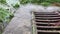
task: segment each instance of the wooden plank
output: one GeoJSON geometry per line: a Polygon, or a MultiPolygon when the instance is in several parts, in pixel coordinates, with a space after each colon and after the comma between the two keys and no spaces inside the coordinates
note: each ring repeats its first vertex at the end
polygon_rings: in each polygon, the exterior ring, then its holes
{"type": "Polygon", "coordinates": [[[60,18],[60,17],[34,17],[37,18],[48,18],[46,19],[51,18],[60,18]]]}
{"type": "Polygon", "coordinates": [[[38,26],[36,27],[45,28],[60,28],[59,26],[38,26]]]}
{"type": "Polygon", "coordinates": [[[52,30],[37,30],[37,32],[60,32],[60,31],[52,30]]]}
{"type": "Polygon", "coordinates": [[[43,20],[35,19],[35,21],[60,21],[58,20],[43,20]]]}
{"type": "Polygon", "coordinates": [[[34,16],[45,17],[60,17],[59,15],[36,15],[34,16]]]}
{"type": "Polygon", "coordinates": [[[34,14],[56,14],[58,13],[48,12],[34,12],[34,14]]]}
{"type": "Polygon", "coordinates": [[[36,22],[36,24],[52,24],[52,25],[57,23],[48,23],[36,22]]]}

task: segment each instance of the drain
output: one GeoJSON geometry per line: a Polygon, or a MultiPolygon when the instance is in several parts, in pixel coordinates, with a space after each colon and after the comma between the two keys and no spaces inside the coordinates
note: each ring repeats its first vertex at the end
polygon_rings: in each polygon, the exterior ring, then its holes
{"type": "Polygon", "coordinates": [[[53,12],[33,12],[35,19],[34,19],[36,27],[36,30],[37,34],[59,34],[60,31],[60,27],[58,26],[53,25],[56,24],[60,22],[60,15],[57,14],[53,12]]]}

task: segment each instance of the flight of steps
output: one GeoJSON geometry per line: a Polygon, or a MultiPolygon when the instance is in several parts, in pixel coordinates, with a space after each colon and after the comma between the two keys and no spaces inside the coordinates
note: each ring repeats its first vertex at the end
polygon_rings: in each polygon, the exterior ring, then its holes
{"type": "Polygon", "coordinates": [[[34,18],[35,22],[37,31],[37,34],[59,34],[60,30],[60,27],[59,26],[55,26],[56,23],[59,23],[60,19],[60,15],[56,14],[58,13],[50,12],[34,12],[35,20],[34,18]]]}

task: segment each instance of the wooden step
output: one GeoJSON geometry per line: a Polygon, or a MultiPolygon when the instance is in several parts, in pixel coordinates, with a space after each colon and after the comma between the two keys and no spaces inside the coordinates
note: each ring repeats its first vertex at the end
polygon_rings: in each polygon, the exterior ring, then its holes
{"type": "Polygon", "coordinates": [[[35,27],[46,28],[60,28],[59,26],[37,26],[35,27]]]}
{"type": "Polygon", "coordinates": [[[43,14],[41,15],[45,14],[44,15],[50,14],[48,15],[56,15],[58,13],[48,12],[34,12],[34,14],[43,14]]]}
{"type": "Polygon", "coordinates": [[[53,33],[57,32],[60,32],[60,31],[52,30],[37,30],[37,32],[51,32],[49,33],[55,32],[53,33]]]}
{"type": "Polygon", "coordinates": [[[60,34],[57,32],[37,32],[37,34],[60,34]]]}
{"type": "Polygon", "coordinates": [[[45,18],[36,18],[34,19],[45,20],[60,20],[60,18],[47,18],[49,19],[45,18]]]}
{"type": "Polygon", "coordinates": [[[50,19],[55,18],[60,18],[60,17],[34,17],[37,18],[48,18],[46,19],[52,18],[50,19]]]}
{"type": "Polygon", "coordinates": [[[35,17],[60,17],[59,15],[35,15],[35,17]]]}
{"type": "Polygon", "coordinates": [[[36,24],[57,24],[55,23],[48,23],[40,22],[36,22],[36,24]]]}
{"type": "Polygon", "coordinates": [[[35,21],[60,21],[58,20],[43,20],[35,19],[35,21]]]}
{"type": "Polygon", "coordinates": [[[48,23],[58,23],[60,21],[43,21],[35,20],[35,22],[39,22],[48,23]]]}

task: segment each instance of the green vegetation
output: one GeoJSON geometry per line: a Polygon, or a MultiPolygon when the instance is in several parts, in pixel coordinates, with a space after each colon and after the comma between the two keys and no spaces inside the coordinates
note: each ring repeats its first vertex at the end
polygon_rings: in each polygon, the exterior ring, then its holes
{"type": "Polygon", "coordinates": [[[0,0],[0,2],[1,4],[5,4],[6,2],[6,0],[0,0]]]}
{"type": "Polygon", "coordinates": [[[11,12],[9,12],[8,10],[0,8],[0,28],[1,30],[0,30],[0,34],[1,34],[1,33],[9,22],[10,22],[11,19],[12,19],[13,15],[11,12]],[[1,28],[2,28],[2,29],[1,28]]]}
{"type": "Polygon", "coordinates": [[[7,20],[11,15],[11,13],[7,10],[0,8],[0,21],[2,22],[6,20],[7,22],[7,20]]]}
{"type": "Polygon", "coordinates": [[[41,5],[48,6],[54,3],[60,3],[60,0],[21,0],[21,2],[20,0],[21,4],[25,4],[30,3],[37,4],[41,5]]]}
{"type": "MultiPolygon", "coordinates": [[[[46,6],[48,6],[54,3],[60,3],[60,0],[20,0],[20,2],[19,0],[20,4],[25,4],[29,3],[41,5],[46,6]]],[[[13,16],[14,15],[10,12],[8,11],[10,10],[0,8],[0,23],[4,24],[2,23],[4,22],[9,23],[13,16]]],[[[6,1],[7,0],[0,0],[0,4],[8,5],[6,1]]],[[[17,8],[19,8],[19,4],[17,3],[15,3],[14,7],[12,4],[12,7],[16,9],[17,8]]],[[[5,7],[5,6],[4,5],[4,7],[5,7]]],[[[1,34],[1,31],[0,33],[1,34]]]]}
{"type": "Polygon", "coordinates": [[[17,2],[14,7],[13,5],[14,8],[19,8],[19,4],[17,2]]]}
{"type": "Polygon", "coordinates": [[[2,34],[1,31],[0,34],[2,34]]]}

